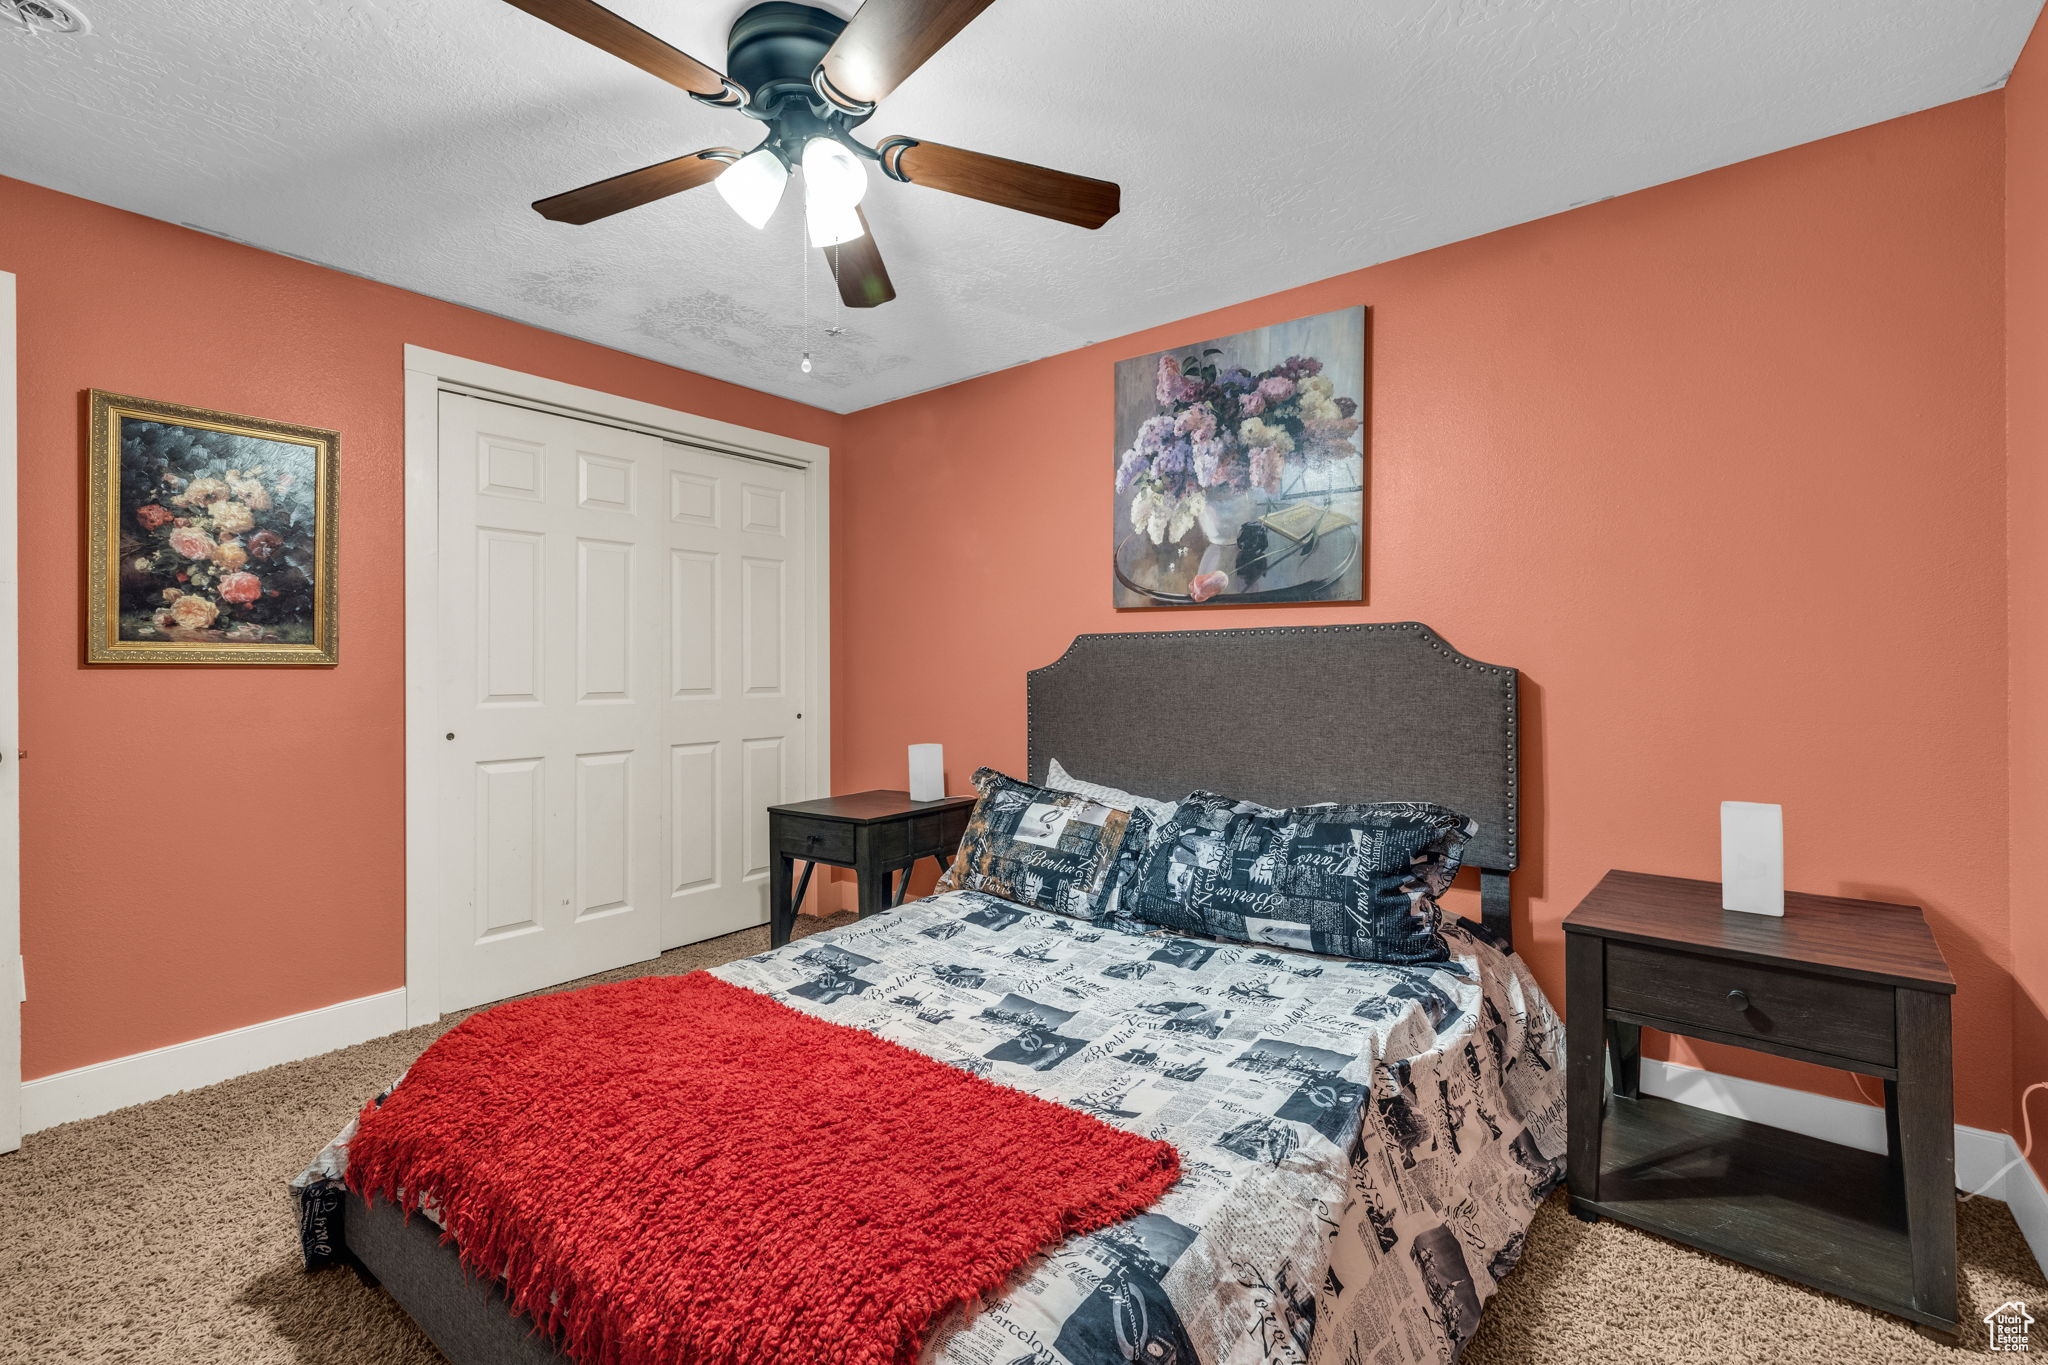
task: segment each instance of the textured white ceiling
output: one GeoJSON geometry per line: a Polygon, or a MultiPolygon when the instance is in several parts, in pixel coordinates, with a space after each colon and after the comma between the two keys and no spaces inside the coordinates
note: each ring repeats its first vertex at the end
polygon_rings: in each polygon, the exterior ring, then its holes
{"type": "MultiPolygon", "coordinates": [[[[863,131],[870,141],[898,131],[1121,182],[1124,212],[1094,233],[875,177],[865,207],[900,294],[878,310],[844,313],[790,201],[762,233],[746,227],[706,188],[584,228],[542,221],[530,200],[705,145],[752,145],[755,124],[710,107],[495,0],[75,0],[95,30],[73,40],[0,33],[0,173],[292,254],[841,412],[862,407],[1999,87],[2042,5],[2035,0],[1000,0],[888,100],[863,131]],[[796,364],[807,344],[819,360],[810,376],[796,364]]],[[[614,9],[714,66],[742,0],[616,0],[614,9]]]]}

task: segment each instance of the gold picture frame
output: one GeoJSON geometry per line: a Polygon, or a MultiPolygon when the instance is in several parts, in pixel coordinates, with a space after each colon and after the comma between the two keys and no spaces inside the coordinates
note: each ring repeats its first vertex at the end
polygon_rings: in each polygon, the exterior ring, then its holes
{"type": "Polygon", "coordinates": [[[338,661],[338,432],[93,390],[90,394],[86,656],[87,663],[334,666],[338,661]]]}

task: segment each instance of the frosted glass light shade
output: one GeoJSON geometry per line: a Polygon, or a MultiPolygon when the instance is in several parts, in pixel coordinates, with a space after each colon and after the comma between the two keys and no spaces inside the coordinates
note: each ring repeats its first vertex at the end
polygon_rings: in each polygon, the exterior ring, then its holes
{"type": "Polygon", "coordinates": [[[943,768],[943,745],[929,744],[912,744],[908,747],[909,769],[909,794],[913,801],[937,800],[945,796],[943,768]]]}
{"type": "Polygon", "coordinates": [[[807,186],[806,211],[810,244],[816,248],[835,246],[860,238],[866,232],[853,205],[836,205],[825,202],[807,186]]]}
{"type": "Polygon", "coordinates": [[[1728,801],[1721,804],[1723,909],[1774,916],[1785,914],[1783,824],[1783,808],[1776,804],[1728,801]]]}
{"type": "Polygon", "coordinates": [[[828,138],[816,137],[805,143],[801,161],[807,187],[807,200],[850,210],[861,202],[868,184],[866,173],[858,157],[842,144],[828,138]]]}
{"type": "Polygon", "coordinates": [[[755,229],[763,228],[779,204],[789,176],[788,169],[774,152],[766,148],[760,148],[729,165],[713,182],[728,205],[755,229]]]}

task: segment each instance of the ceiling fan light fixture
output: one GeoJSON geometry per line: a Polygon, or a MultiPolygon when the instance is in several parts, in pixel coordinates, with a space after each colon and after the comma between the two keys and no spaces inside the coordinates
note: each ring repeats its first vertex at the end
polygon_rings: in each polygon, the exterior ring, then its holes
{"type": "Polygon", "coordinates": [[[815,202],[821,199],[835,206],[850,210],[861,202],[868,185],[866,171],[855,154],[841,143],[826,137],[812,137],[805,143],[801,162],[807,186],[807,200],[815,202]]]}
{"type": "MultiPolygon", "coordinates": [[[[887,304],[897,295],[862,209],[870,161],[878,161],[886,178],[1089,229],[1100,228],[1120,211],[1121,195],[1117,184],[901,135],[870,145],[855,135],[880,103],[996,0],[860,0],[851,18],[808,0],[749,0],[727,33],[727,75],[659,39],[605,6],[618,0],[503,0],[507,4],[702,101],[732,110],[765,126],[763,138],[748,154],[729,146],[706,147],[533,201],[535,211],[552,222],[587,224],[711,183],[742,219],[761,231],[778,211],[791,176],[803,174],[805,236],[824,252],[842,305],[860,310],[887,304]]],[[[72,0],[0,0],[0,19],[10,11],[43,14],[72,0]]]]}
{"type": "Polygon", "coordinates": [[[763,228],[773,215],[781,200],[789,177],[789,170],[773,150],[761,147],[736,161],[717,176],[714,183],[722,198],[740,217],[757,230],[763,228]]]}
{"type": "Polygon", "coordinates": [[[806,214],[810,244],[816,249],[837,246],[857,239],[866,234],[856,205],[838,204],[810,189],[806,192],[806,214]]]}

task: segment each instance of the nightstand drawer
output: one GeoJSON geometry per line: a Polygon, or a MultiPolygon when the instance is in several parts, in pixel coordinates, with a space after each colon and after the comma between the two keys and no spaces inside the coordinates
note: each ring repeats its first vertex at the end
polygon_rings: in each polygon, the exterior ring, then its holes
{"type": "Polygon", "coordinates": [[[927,812],[904,820],[869,826],[866,832],[871,855],[884,862],[890,863],[948,853],[957,846],[967,821],[968,808],[927,812]]]}
{"type": "Polygon", "coordinates": [[[1891,987],[1769,966],[1609,940],[1606,946],[1607,1005],[1610,1009],[1721,1034],[1761,1040],[1883,1066],[1895,1064],[1894,992],[1891,987]]]}
{"type": "Polygon", "coordinates": [[[789,820],[777,818],[775,822],[775,839],[778,851],[800,859],[852,864],[855,857],[855,826],[846,822],[817,820],[789,820]]]}
{"type": "Polygon", "coordinates": [[[947,852],[956,847],[963,836],[971,811],[967,807],[917,817],[912,823],[911,835],[912,845],[921,853],[947,852]]]}

